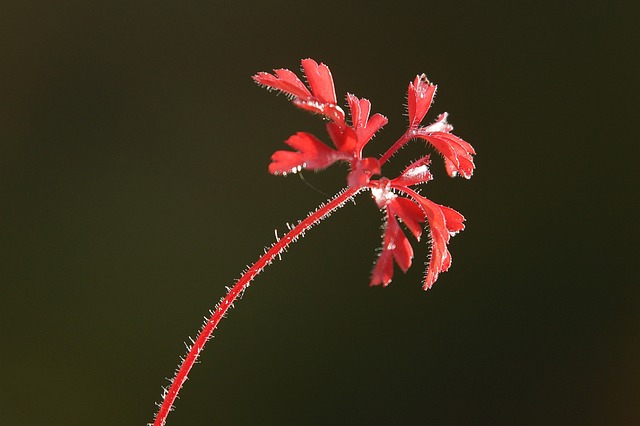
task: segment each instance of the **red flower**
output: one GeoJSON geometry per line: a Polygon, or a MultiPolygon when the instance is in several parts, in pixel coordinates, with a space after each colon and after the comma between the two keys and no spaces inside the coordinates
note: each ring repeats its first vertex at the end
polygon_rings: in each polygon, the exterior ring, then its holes
{"type": "Polygon", "coordinates": [[[304,169],[317,170],[325,168],[337,161],[346,161],[350,166],[346,188],[295,225],[280,239],[276,232],[276,240],[255,263],[249,266],[212,312],[177,370],[169,388],[163,394],[163,401],[154,420],[154,426],[163,426],[175,400],[190,371],[219,322],[256,275],[313,226],[349,201],[364,189],[370,190],[375,201],[384,214],[383,247],[371,275],[371,285],[388,285],[393,278],[394,261],[405,273],[412,264],[413,249],[400,224],[404,225],[418,241],[421,237],[424,223],[428,223],[431,247],[431,253],[423,288],[430,289],[440,273],[448,270],[452,262],[448,246],[451,236],[464,229],[464,217],[454,210],[431,201],[414,191],[411,187],[429,182],[433,177],[429,169],[430,157],[426,155],[411,164],[395,179],[373,177],[381,173],[381,167],[400,149],[413,139],[420,138],[432,145],[444,158],[447,173],[451,176],[459,175],[470,178],[474,170],[473,157],[475,152],[471,145],[451,133],[453,127],[446,122],[447,114],[441,114],[435,123],[422,128],[421,123],[431,105],[437,88],[422,73],[409,85],[407,99],[409,129],[379,158],[363,157],[363,150],[373,137],[387,122],[387,118],[379,114],[370,115],[371,103],[348,93],[346,98],[351,117],[351,126],[347,123],[343,109],[338,106],[332,77],[329,68],[310,59],[304,59],[301,64],[308,83],[308,87],[291,71],[284,69],[275,70],[273,74],[261,72],[252,77],[260,85],[286,93],[297,107],[322,115],[328,120],[327,131],[336,149],[330,147],[309,133],[299,132],[284,141],[293,151],[279,150],[272,155],[269,170],[272,174],[294,173],[304,169]]]}
{"type": "Polygon", "coordinates": [[[392,281],[394,260],[404,272],[411,266],[413,255],[413,249],[400,224],[404,225],[418,241],[421,237],[423,223],[428,223],[431,247],[431,254],[424,282],[424,289],[430,288],[441,272],[447,271],[451,264],[451,256],[447,246],[451,236],[464,229],[464,217],[454,210],[431,201],[414,191],[411,187],[429,182],[433,177],[429,169],[431,156],[427,155],[409,165],[396,179],[373,178],[381,173],[381,166],[399,149],[412,139],[419,138],[429,143],[444,159],[447,172],[452,177],[458,174],[469,179],[474,169],[473,156],[475,152],[472,146],[450,132],[454,129],[447,121],[447,113],[440,114],[433,124],[426,126],[420,125],[432,104],[438,86],[429,82],[424,74],[418,75],[409,85],[407,94],[408,130],[381,158],[363,157],[363,150],[373,137],[387,122],[387,118],[380,114],[371,115],[371,102],[366,99],[360,99],[350,93],[346,95],[352,124],[347,123],[344,111],[337,103],[334,84],[329,67],[306,58],[301,64],[308,83],[308,87],[291,71],[284,69],[275,70],[274,74],[259,73],[253,77],[256,82],[270,89],[278,90],[290,96],[294,104],[300,108],[322,115],[329,120],[326,127],[334,147],[330,147],[311,134],[299,132],[285,141],[294,151],[277,150],[272,156],[269,171],[274,174],[294,173],[303,169],[316,170],[325,168],[338,161],[348,162],[351,167],[346,181],[352,190],[370,189],[378,206],[385,214],[382,249],[371,276],[371,285],[387,285],[392,281]]]}

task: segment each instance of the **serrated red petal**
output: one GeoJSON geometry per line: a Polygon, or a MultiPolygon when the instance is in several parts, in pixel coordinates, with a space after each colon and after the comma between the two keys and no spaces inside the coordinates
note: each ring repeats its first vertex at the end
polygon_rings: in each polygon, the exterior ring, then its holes
{"type": "Polygon", "coordinates": [[[372,273],[370,284],[371,286],[380,285],[386,286],[392,281],[393,273],[393,262],[391,253],[387,251],[383,251],[378,258],[375,265],[374,269],[372,273]]]}
{"type": "Polygon", "coordinates": [[[369,119],[364,127],[360,131],[358,139],[359,139],[359,145],[358,149],[361,151],[364,147],[373,137],[380,129],[388,123],[388,118],[378,113],[376,113],[369,119]]]}
{"type": "Polygon", "coordinates": [[[419,125],[428,111],[433,101],[436,90],[436,86],[430,83],[424,74],[416,76],[415,81],[409,84],[408,95],[407,94],[409,122],[410,127],[415,127],[419,125]]]}
{"type": "Polygon", "coordinates": [[[363,124],[362,123],[366,122],[368,118],[370,113],[371,105],[370,101],[366,99],[358,99],[354,94],[347,93],[347,101],[350,109],[352,124],[355,129],[363,124]]]}
{"type": "Polygon", "coordinates": [[[383,127],[388,121],[386,117],[380,114],[374,114],[370,119],[371,104],[369,100],[365,99],[360,99],[351,94],[347,94],[347,99],[351,114],[353,128],[356,132],[358,141],[355,154],[359,155],[366,144],[371,140],[375,133],[383,127]]]}
{"type": "Polygon", "coordinates": [[[302,81],[291,71],[287,69],[276,69],[274,71],[275,75],[264,72],[260,72],[253,76],[253,80],[259,84],[269,88],[278,90],[290,96],[302,98],[308,98],[312,95],[302,81]]]}
{"type": "Polygon", "coordinates": [[[363,159],[351,159],[351,170],[347,178],[348,185],[352,188],[360,188],[366,185],[370,180],[373,175],[380,174],[380,165],[378,160],[372,157],[368,157],[363,159]]]}
{"type": "Polygon", "coordinates": [[[295,149],[295,151],[277,151],[271,156],[272,161],[268,168],[271,174],[281,174],[294,173],[302,169],[316,170],[325,168],[344,157],[326,145],[314,136],[305,132],[299,132],[284,141],[286,144],[295,149]]]}
{"type": "Polygon", "coordinates": [[[455,210],[449,207],[443,205],[439,205],[439,207],[442,212],[444,216],[446,228],[451,235],[455,235],[457,233],[461,231],[465,228],[464,222],[465,220],[464,216],[455,210]]]}
{"type": "Polygon", "coordinates": [[[354,130],[350,127],[341,127],[334,122],[329,122],[327,125],[327,131],[334,144],[338,150],[346,154],[353,156],[357,143],[357,136],[354,130]]]}
{"type": "Polygon", "coordinates": [[[422,232],[422,224],[425,220],[425,213],[415,202],[403,197],[397,197],[388,203],[387,208],[405,224],[416,238],[418,240],[420,239],[422,232]]]}
{"type": "Polygon", "coordinates": [[[393,262],[390,260],[393,258],[402,271],[406,272],[411,265],[413,256],[413,250],[409,242],[391,211],[387,210],[386,214],[387,218],[384,230],[382,251],[377,261],[372,274],[371,285],[383,284],[385,286],[391,282],[393,275],[393,262]]]}
{"type": "Polygon", "coordinates": [[[423,287],[426,290],[432,287],[437,279],[440,272],[445,272],[449,267],[451,263],[451,258],[442,234],[439,229],[435,229],[431,228],[431,252],[429,264],[426,271],[425,280],[423,287]]]}
{"type": "Polygon", "coordinates": [[[460,138],[450,133],[438,131],[434,132],[419,131],[415,135],[428,142],[445,157],[445,164],[448,175],[452,177],[459,173],[463,177],[469,179],[472,175],[475,168],[472,155],[475,152],[469,144],[460,138]],[[471,150],[467,150],[470,146],[471,150]]]}
{"type": "Polygon", "coordinates": [[[393,275],[393,262],[390,261],[392,257],[403,272],[407,271],[411,265],[414,253],[411,245],[404,232],[400,226],[397,217],[402,221],[419,240],[422,230],[420,225],[425,219],[425,213],[419,206],[409,199],[395,196],[393,197],[384,197],[390,200],[386,205],[386,221],[383,234],[383,244],[382,251],[378,259],[372,275],[371,285],[382,284],[386,286],[391,282],[393,275]]]}
{"type": "Polygon", "coordinates": [[[330,103],[335,104],[337,103],[333,79],[330,70],[325,64],[321,63],[319,64],[312,59],[302,59],[302,67],[314,97],[324,103],[330,103]]]}
{"type": "Polygon", "coordinates": [[[311,59],[304,59],[302,64],[311,92],[305,85],[293,72],[287,69],[275,69],[273,75],[265,72],[260,72],[252,77],[257,83],[270,89],[278,90],[293,98],[293,104],[302,109],[321,114],[334,121],[342,127],[346,127],[344,111],[337,105],[333,80],[328,67],[323,64],[319,65],[311,59]]]}
{"type": "Polygon", "coordinates": [[[320,102],[313,97],[307,99],[297,98],[293,99],[293,104],[300,108],[311,112],[320,114],[337,123],[341,127],[346,127],[344,111],[336,104],[320,102]]]}
{"type": "Polygon", "coordinates": [[[433,179],[433,177],[429,169],[430,163],[431,165],[430,154],[419,159],[412,163],[403,171],[401,175],[391,181],[392,185],[403,186],[410,186],[425,183],[433,179]]]}
{"type": "Polygon", "coordinates": [[[396,262],[403,272],[406,272],[411,265],[411,263],[413,256],[413,250],[411,245],[405,235],[396,219],[393,215],[389,215],[389,220],[387,224],[387,234],[389,237],[389,243],[383,248],[391,251],[396,262]]]}
{"type": "Polygon", "coordinates": [[[459,213],[453,209],[438,204],[423,197],[410,189],[404,188],[403,191],[417,202],[423,210],[428,221],[431,240],[431,251],[430,258],[425,277],[424,290],[431,288],[440,273],[448,270],[451,264],[452,259],[447,246],[452,235],[464,229],[464,217],[459,213]]]}

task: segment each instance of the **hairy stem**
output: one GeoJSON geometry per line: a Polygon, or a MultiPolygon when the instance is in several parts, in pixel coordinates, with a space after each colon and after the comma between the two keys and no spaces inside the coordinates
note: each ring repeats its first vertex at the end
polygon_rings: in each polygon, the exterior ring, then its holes
{"type": "Polygon", "coordinates": [[[408,142],[413,138],[413,132],[411,128],[410,128],[380,157],[379,161],[380,167],[387,161],[401,148],[408,142]]]}
{"type": "Polygon", "coordinates": [[[248,286],[252,280],[256,276],[277,257],[281,255],[290,244],[294,242],[313,226],[339,208],[363,189],[346,189],[311,213],[271,246],[254,264],[247,269],[216,307],[211,316],[203,326],[198,334],[197,338],[180,364],[172,381],[170,388],[163,393],[163,399],[152,426],[161,426],[165,425],[168,414],[172,411],[174,402],[185,381],[191,369],[197,360],[206,343],[229,308],[248,286]]]}

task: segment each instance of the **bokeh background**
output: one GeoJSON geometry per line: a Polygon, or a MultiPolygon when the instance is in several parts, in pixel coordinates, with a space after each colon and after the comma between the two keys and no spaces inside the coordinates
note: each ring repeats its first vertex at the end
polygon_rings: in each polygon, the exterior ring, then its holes
{"type": "MultiPolygon", "coordinates": [[[[429,120],[447,110],[457,133],[477,147],[477,172],[471,180],[449,179],[438,161],[424,194],[465,214],[468,228],[452,240],[453,266],[428,293],[420,289],[427,246],[417,247],[414,267],[386,288],[368,288],[368,278],[380,239],[381,215],[366,193],[316,228],[255,281],[208,346],[181,395],[169,425],[353,425],[640,424],[640,293],[638,236],[638,5],[634,2],[488,1],[480,2],[244,2],[216,1],[4,2],[0,7],[0,419],[2,425],[143,425],[151,419],[162,388],[184,350],[183,342],[199,328],[202,318],[244,268],[274,239],[273,231],[299,219],[344,185],[345,167],[303,175],[317,191],[297,177],[271,177],[266,170],[270,156],[294,131],[311,131],[326,139],[321,121],[251,83],[251,74],[282,67],[298,70],[300,58],[312,57],[331,66],[340,97],[347,91],[372,99],[374,111],[387,115],[391,121],[368,147],[367,155],[380,154],[405,128],[404,106],[407,82],[422,71],[440,86],[429,120]]],[[[413,143],[385,170],[390,176],[424,151],[423,144],[413,143]]]]}

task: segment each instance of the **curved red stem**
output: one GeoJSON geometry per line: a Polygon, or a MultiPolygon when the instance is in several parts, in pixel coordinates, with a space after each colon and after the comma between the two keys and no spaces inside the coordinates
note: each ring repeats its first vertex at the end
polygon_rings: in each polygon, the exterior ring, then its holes
{"type": "Polygon", "coordinates": [[[189,350],[187,355],[182,361],[169,389],[163,395],[163,399],[152,426],[164,426],[168,415],[173,408],[173,404],[191,369],[197,360],[206,343],[229,308],[254,278],[293,242],[303,235],[310,228],[336,210],[362,190],[358,189],[347,189],[341,192],[329,201],[310,214],[281,238],[274,243],[252,266],[247,269],[217,306],[212,314],[200,331],[196,340],[189,350]]]}
{"type": "Polygon", "coordinates": [[[379,161],[380,167],[387,161],[401,148],[408,142],[413,138],[413,133],[411,127],[380,157],[379,161]]]}

